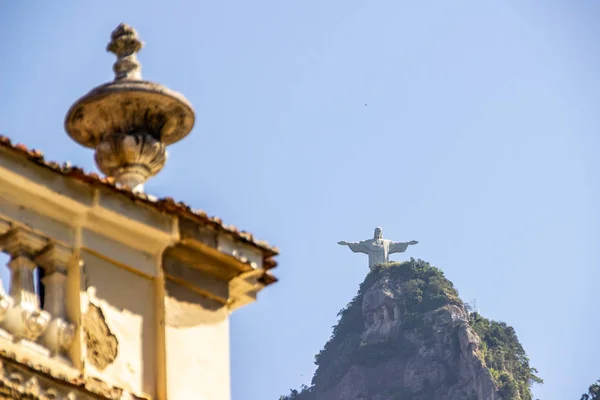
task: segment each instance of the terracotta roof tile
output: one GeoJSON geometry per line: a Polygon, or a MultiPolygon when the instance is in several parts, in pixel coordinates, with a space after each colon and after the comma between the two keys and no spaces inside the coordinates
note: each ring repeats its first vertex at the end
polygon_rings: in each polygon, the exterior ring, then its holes
{"type": "Polygon", "coordinates": [[[94,185],[103,186],[130,198],[131,200],[145,203],[162,212],[186,218],[198,223],[202,223],[210,226],[216,230],[230,235],[239,240],[255,247],[265,255],[265,269],[276,267],[276,262],[270,258],[279,254],[279,250],[263,241],[256,240],[251,233],[240,231],[233,225],[225,225],[220,218],[207,216],[206,212],[199,210],[194,210],[188,205],[182,202],[177,202],[169,196],[161,199],[144,193],[136,193],[125,187],[115,185],[114,179],[106,177],[101,177],[95,172],[85,172],[82,168],[71,166],[68,162],[61,165],[56,162],[45,160],[42,152],[34,149],[29,149],[22,143],[13,144],[8,137],[0,135],[0,147],[6,148],[28,159],[57,173],[94,185]]]}

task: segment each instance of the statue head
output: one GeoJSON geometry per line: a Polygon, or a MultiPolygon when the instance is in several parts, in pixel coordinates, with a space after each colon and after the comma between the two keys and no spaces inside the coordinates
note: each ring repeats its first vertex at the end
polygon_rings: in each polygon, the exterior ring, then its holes
{"type": "Polygon", "coordinates": [[[383,237],[382,232],[382,228],[380,227],[376,227],[374,233],[374,239],[382,239],[383,237]]]}

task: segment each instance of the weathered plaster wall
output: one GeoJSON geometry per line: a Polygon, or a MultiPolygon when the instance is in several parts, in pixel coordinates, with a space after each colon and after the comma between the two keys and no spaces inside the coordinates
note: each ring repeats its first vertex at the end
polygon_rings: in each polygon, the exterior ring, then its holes
{"type": "Polygon", "coordinates": [[[169,400],[225,400],[230,399],[230,365],[229,342],[229,324],[227,308],[218,302],[206,298],[190,290],[168,281],[166,287],[165,311],[166,315],[165,326],[167,376],[167,392],[169,400]]]}
{"type": "Polygon", "coordinates": [[[100,309],[101,317],[94,308],[90,308],[86,302],[82,302],[83,340],[87,346],[85,360],[85,373],[137,393],[155,394],[156,374],[156,338],[154,288],[153,281],[98,257],[84,250],[82,254],[84,265],[82,272],[89,302],[100,309]],[[112,355],[115,338],[116,340],[116,355],[112,355]],[[93,353],[100,350],[101,355],[93,353]]]}
{"type": "Polygon", "coordinates": [[[131,201],[112,191],[79,182],[32,164],[0,148],[0,216],[19,222],[37,233],[73,250],[73,263],[69,267],[66,285],[66,317],[80,330],[69,352],[73,363],[58,364],[50,359],[40,359],[65,376],[79,379],[82,371],[87,378],[95,377],[109,384],[140,394],[145,393],[164,400],[191,399],[230,400],[229,311],[234,303],[243,304],[254,300],[255,293],[247,294],[248,286],[252,289],[256,277],[244,277],[243,282],[239,274],[262,268],[263,254],[247,244],[232,239],[208,228],[131,201]],[[167,247],[176,255],[177,261],[163,263],[163,252],[167,247]],[[229,284],[234,277],[239,278],[237,284],[229,284]],[[83,262],[80,268],[78,256],[83,262]]]}

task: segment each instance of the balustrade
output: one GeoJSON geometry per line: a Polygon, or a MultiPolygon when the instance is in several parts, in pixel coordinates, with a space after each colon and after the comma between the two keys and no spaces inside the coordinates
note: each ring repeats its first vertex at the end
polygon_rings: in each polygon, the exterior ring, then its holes
{"type": "Polygon", "coordinates": [[[35,260],[41,269],[42,267],[45,273],[41,283],[44,285],[44,310],[50,314],[53,318],[48,327],[42,335],[42,343],[56,355],[66,354],[74,337],[74,326],[67,321],[66,310],[66,283],[68,264],[71,258],[71,253],[70,249],[57,245],[47,246],[47,248],[37,256],[35,260]]]}
{"type": "Polygon", "coordinates": [[[0,281],[0,331],[3,336],[25,345],[35,343],[45,348],[50,355],[65,357],[73,340],[75,329],[73,324],[69,322],[66,313],[66,283],[68,268],[72,255],[71,249],[55,243],[49,239],[36,234],[25,228],[13,226],[7,222],[0,219],[0,250],[9,256],[10,260],[7,265],[11,274],[9,291],[7,295],[0,281]],[[43,277],[38,285],[43,285],[43,291],[35,291],[35,268],[43,270],[43,277]],[[39,293],[43,292],[43,310],[40,306],[39,293]]]}

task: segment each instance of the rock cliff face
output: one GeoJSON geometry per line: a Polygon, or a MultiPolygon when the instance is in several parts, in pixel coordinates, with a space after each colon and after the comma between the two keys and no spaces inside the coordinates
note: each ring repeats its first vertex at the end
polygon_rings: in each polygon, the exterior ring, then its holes
{"type": "Polygon", "coordinates": [[[503,323],[488,321],[477,314],[468,312],[452,285],[439,270],[422,261],[412,260],[403,264],[391,263],[378,267],[367,276],[355,298],[339,313],[340,319],[334,330],[331,338],[316,358],[317,370],[313,378],[312,385],[281,399],[290,400],[531,400],[530,383],[538,380],[512,328],[503,323]]]}

